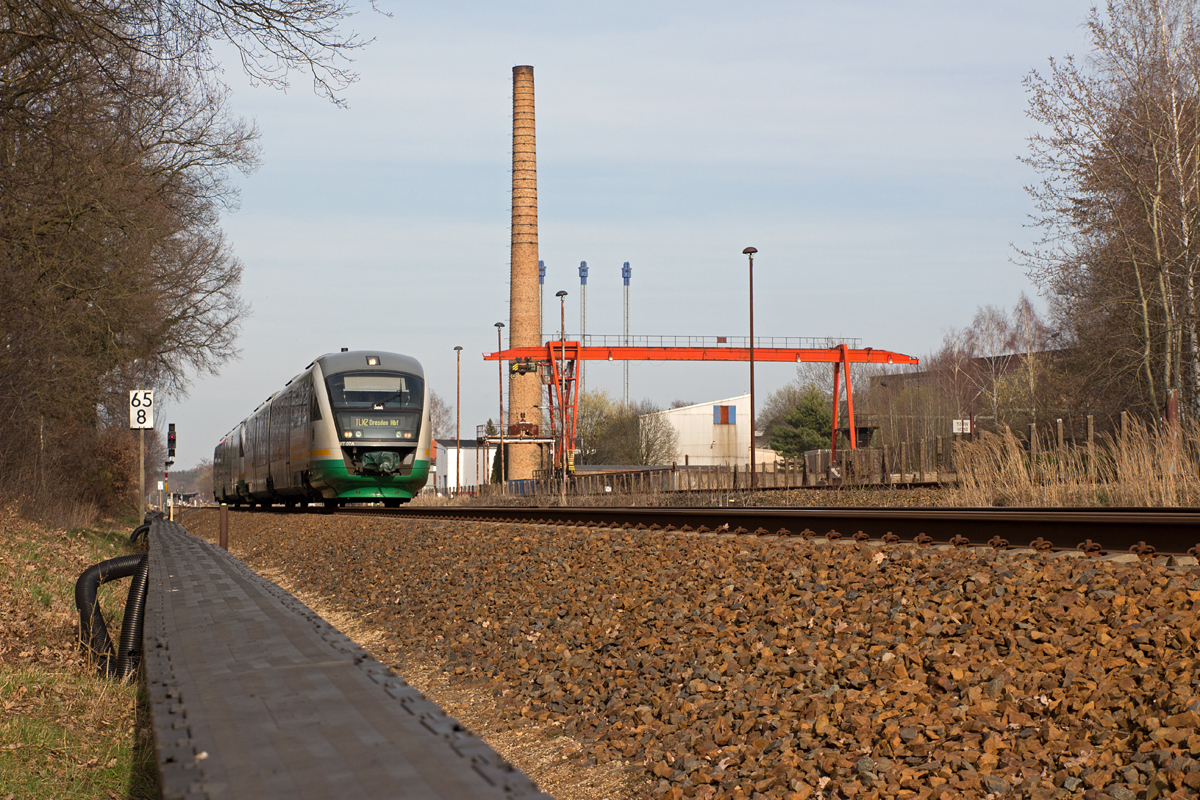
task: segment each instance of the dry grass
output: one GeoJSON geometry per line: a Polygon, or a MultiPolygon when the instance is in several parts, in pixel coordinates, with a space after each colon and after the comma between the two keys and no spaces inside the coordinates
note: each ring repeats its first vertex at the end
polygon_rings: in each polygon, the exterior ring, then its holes
{"type": "Polygon", "coordinates": [[[60,493],[50,490],[23,494],[8,503],[10,509],[23,519],[34,520],[47,527],[68,530],[87,529],[95,526],[100,517],[100,512],[95,504],[77,499],[64,500],[60,493]]]}
{"type": "MultiPolygon", "coordinates": [[[[138,687],[133,683],[117,684],[99,677],[83,660],[76,641],[77,616],[73,595],[75,579],[88,565],[129,551],[123,534],[49,528],[22,520],[13,505],[0,511],[0,530],[5,544],[0,554],[0,628],[0,797],[75,798],[157,798],[152,747],[147,726],[139,724],[138,687]]],[[[119,629],[127,581],[101,588],[101,605],[111,630],[119,629]]]]}
{"type": "MultiPolygon", "coordinates": [[[[1085,445],[1060,447],[1045,438],[1036,441],[1033,448],[1007,430],[1001,434],[984,433],[977,442],[956,442],[954,456],[958,484],[900,489],[891,486],[853,485],[815,489],[798,488],[749,492],[742,488],[667,492],[649,491],[617,491],[601,494],[567,494],[566,505],[576,507],[635,506],[806,506],[890,507],[894,506],[1043,507],[1200,507],[1200,421],[1183,421],[1176,432],[1131,420],[1125,438],[1099,435],[1091,453],[1085,445]]],[[[491,494],[486,497],[426,500],[423,505],[490,505],[520,507],[551,507],[563,504],[557,492],[523,496],[491,494]]]]}
{"type": "Polygon", "coordinates": [[[1133,421],[1124,441],[1106,435],[1099,437],[1090,460],[1086,447],[1057,447],[1045,441],[1036,442],[1033,450],[1007,430],[1002,434],[984,434],[977,442],[963,442],[955,455],[960,485],[945,494],[952,505],[1058,507],[1089,506],[1130,507],[1175,507],[1200,505],[1200,457],[1196,450],[1200,428],[1195,422],[1183,422],[1176,434],[1165,428],[1149,427],[1133,421]]]}

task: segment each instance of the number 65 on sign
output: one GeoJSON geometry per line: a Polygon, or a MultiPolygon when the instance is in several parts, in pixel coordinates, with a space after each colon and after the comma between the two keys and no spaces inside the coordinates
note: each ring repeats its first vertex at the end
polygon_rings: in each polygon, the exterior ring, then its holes
{"type": "Polygon", "coordinates": [[[130,418],[130,429],[154,429],[153,414],[153,390],[131,390],[129,394],[130,418]]]}

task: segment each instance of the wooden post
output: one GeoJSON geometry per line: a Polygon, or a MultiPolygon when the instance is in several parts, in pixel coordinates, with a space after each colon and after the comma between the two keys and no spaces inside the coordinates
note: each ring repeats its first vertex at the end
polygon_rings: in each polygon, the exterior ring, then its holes
{"type": "Polygon", "coordinates": [[[1095,479],[1094,464],[1094,432],[1093,415],[1089,414],[1087,417],[1087,448],[1088,470],[1088,476],[1089,482],[1094,483],[1095,479]]]}
{"type": "Polygon", "coordinates": [[[1056,427],[1057,449],[1061,451],[1064,447],[1063,422],[1061,418],[1056,419],[1056,427]]]}
{"type": "Polygon", "coordinates": [[[1036,427],[1036,423],[1030,423],[1030,439],[1029,443],[1030,461],[1030,477],[1036,479],[1037,467],[1036,462],[1038,447],[1036,427]]]}

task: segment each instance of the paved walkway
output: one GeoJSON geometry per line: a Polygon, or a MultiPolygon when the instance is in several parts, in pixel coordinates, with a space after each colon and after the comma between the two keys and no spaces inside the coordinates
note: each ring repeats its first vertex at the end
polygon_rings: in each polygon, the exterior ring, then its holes
{"type": "Polygon", "coordinates": [[[157,521],[149,532],[150,564],[144,639],[144,663],[164,798],[525,798],[544,798],[531,781],[432,703],[284,590],[260,578],[236,558],[194,536],[177,523],[157,521]]]}

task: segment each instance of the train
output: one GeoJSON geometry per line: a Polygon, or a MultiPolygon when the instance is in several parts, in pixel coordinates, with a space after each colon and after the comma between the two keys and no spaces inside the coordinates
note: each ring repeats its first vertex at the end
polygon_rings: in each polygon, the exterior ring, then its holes
{"type": "Polygon", "coordinates": [[[422,367],[415,358],[394,353],[345,349],[318,357],[224,436],[213,452],[214,496],[218,502],[236,506],[306,506],[315,502],[332,509],[348,503],[379,503],[393,508],[411,500],[426,484],[430,469],[429,395],[422,367]]]}

